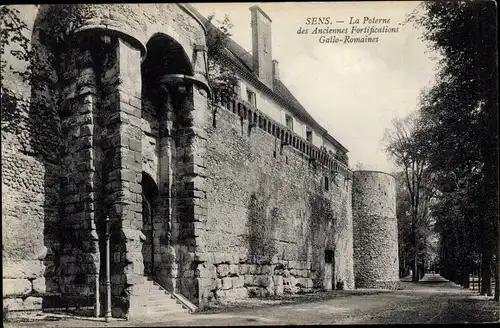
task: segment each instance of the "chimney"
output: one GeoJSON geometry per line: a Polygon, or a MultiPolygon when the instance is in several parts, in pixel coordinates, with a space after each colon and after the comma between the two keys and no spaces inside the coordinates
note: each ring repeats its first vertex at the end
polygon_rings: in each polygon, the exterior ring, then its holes
{"type": "Polygon", "coordinates": [[[273,65],[272,58],[271,35],[271,18],[257,5],[250,7],[251,14],[252,36],[253,71],[257,75],[262,82],[272,89],[273,85],[273,65]]]}
{"type": "Polygon", "coordinates": [[[273,71],[273,75],[274,79],[279,79],[279,62],[276,60],[272,60],[273,71]]]}

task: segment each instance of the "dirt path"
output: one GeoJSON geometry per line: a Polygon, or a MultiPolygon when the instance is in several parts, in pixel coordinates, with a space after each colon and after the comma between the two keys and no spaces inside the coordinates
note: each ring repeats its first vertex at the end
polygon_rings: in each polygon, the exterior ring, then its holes
{"type": "Polygon", "coordinates": [[[20,324],[10,323],[4,326],[9,327],[29,326],[33,327],[120,326],[179,326],[196,325],[200,326],[227,325],[332,324],[397,324],[430,323],[466,323],[499,322],[499,306],[490,297],[478,296],[476,292],[462,288],[436,275],[427,275],[418,283],[404,282],[405,289],[394,291],[372,290],[338,291],[291,297],[280,300],[249,300],[237,303],[224,309],[215,309],[209,312],[170,318],[165,318],[147,322],[115,321],[107,324],[101,321],[66,320],[49,322],[43,321],[20,324]]]}

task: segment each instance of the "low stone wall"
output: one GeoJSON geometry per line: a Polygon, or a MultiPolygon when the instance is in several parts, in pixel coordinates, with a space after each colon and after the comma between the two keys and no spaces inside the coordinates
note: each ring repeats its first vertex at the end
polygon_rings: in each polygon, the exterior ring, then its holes
{"type": "Polygon", "coordinates": [[[400,281],[396,281],[392,280],[393,281],[377,281],[375,282],[371,281],[363,283],[359,288],[376,289],[399,290],[398,289],[403,289],[403,285],[400,281]]]}
{"type": "MultiPolygon", "coordinates": [[[[270,258],[269,257],[238,255],[233,256],[221,253],[212,253],[210,257],[203,265],[199,267],[200,285],[215,290],[214,297],[220,300],[231,299],[239,299],[249,297],[265,297],[287,293],[308,292],[312,290],[313,284],[311,270],[312,262],[302,261],[286,261],[276,257],[270,258]]],[[[207,297],[209,302],[213,300],[212,297],[207,297]]]]}

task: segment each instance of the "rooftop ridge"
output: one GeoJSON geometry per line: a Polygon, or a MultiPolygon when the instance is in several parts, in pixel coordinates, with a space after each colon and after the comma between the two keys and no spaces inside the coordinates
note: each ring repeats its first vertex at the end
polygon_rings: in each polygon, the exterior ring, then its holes
{"type": "MultiPolygon", "coordinates": [[[[252,60],[252,55],[231,38],[229,36],[226,48],[231,55],[223,52],[223,56],[230,61],[234,63],[234,67],[244,74],[248,77],[253,77],[252,82],[256,83],[259,88],[263,91],[271,94],[276,98],[277,98],[292,112],[301,118],[319,131],[324,138],[341,150],[347,153],[349,150],[333,137],[322,125],[317,122],[295,97],[280,79],[273,78],[273,88],[271,89],[261,82],[252,70],[253,65],[252,60]],[[242,52],[239,55],[235,52],[242,52]]],[[[183,4],[187,7],[205,24],[220,32],[221,31],[210,22],[190,4],[183,4]]],[[[255,6],[259,9],[253,9],[262,11],[261,7],[255,6]]]]}
{"type": "Polygon", "coordinates": [[[261,129],[280,140],[283,146],[290,146],[300,153],[304,154],[311,161],[315,161],[321,165],[329,169],[333,172],[339,173],[348,179],[352,179],[352,171],[349,167],[348,163],[345,163],[337,158],[323,147],[319,147],[306,140],[301,136],[291,130],[281,123],[276,121],[245,100],[233,98],[228,101],[219,103],[219,106],[239,116],[242,121],[248,121],[248,124],[252,125],[261,129]]]}

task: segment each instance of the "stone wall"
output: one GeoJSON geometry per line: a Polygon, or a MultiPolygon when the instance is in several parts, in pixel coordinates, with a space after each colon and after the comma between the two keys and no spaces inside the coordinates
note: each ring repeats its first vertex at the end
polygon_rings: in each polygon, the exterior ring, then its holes
{"type": "MultiPolygon", "coordinates": [[[[61,65],[58,72],[46,61],[47,72],[39,72],[46,82],[32,88],[10,72],[1,79],[29,103],[20,110],[18,121],[2,114],[2,181],[3,193],[2,214],[4,246],[4,297],[12,298],[12,309],[25,309],[43,306],[41,297],[50,293],[91,297],[95,291],[96,274],[103,269],[103,251],[102,218],[107,214],[117,222],[112,229],[112,286],[114,315],[123,316],[133,305],[132,299],[144,292],[139,285],[145,280],[141,247],[142,212],[141,179],[143,170],[157,181],[159,168],[156,142],[163,143],[142,123],[151,119],[141,114],[141,57],[145,55],[145,44],[155,34],[163,34],[178,42],[185,50],[187,61],[192,58],[195,44],[205,44],[203,26],[180,6],[175,4],[121,5],[73,5],[67,16],[73,22],[46,20],[54,8],[50,5],[38,7],[19,7],[30,29],[43,27],[51,35],[51,24],[70,26],[75,30],[74,38],[69,40],[56,62],[61,65]],[[29,232],[18,230],[21,226],[27,227],[29,232]],[[4,129],[7,122],[13,129],[4,129]],[[22,301],[20,297],[35,296],[22,301]]],[[[187,179],[179,175],[181,183],[189,183],[193,160],[182,165],[187,179]]],[[[52,50],[42,45],[37,52],[37,60],[47,60],[52,50]]],[[[26,68],[27,62],[18,62],[11,56],[7,56],[7,67],[26,68]]],[[[193,99],[188,105],[190,111],[206,102],[206,95],[201,95],[202,100],[193,99]]],[[[39,45],[38,34],[29,30],[28,35],[34,45],[39,45]]],[[[206,72],[198,57],[194,62],[196,72],[206,72]]],[[[189,126],[180,130],[186,136],[193,129],[189,126]]],[[[184,205],[180,215],[194,210],[184,205]]],[[[168,211],[160,220],[171,220],[168,211]]],[[[182,283],[193,289],[195,285],[187,281],[182,283]]],[[[189,144],[180,147],[190,148],[193,138],[189,137],[189,144]]],[[[165,230],[161,221],[156,232],[165,230]]],[[[179,195],[189,200],[191,195],[179,195]]]]}
{"type": "Polygon", "coordinates": [[[47,59],[48,51],[39,41],[37,33],[32,33],[37,10],[35,6],[14,6],[21,11],[20,18],[28,24],[24,34],[31,41],[31,47],[37,47],[40,51],[34,60],[47,64],[42,71],[37,65],[32,72],[45,80],[43,84],[31,84],[13,71],[25,72],[29,63],[15,58],[11,55],[10,50],[19,50],[18,44],[13,42],[3,48],[2,60],[7,62],[7,70],[1,74],[2,87],[14,92],[21,101],[16,108],[9,102],[7,94],[2,94],[2,142],[1,146],[2,162],[1,172],[2,178],[2,234],[3,286],[4,308],[9,310],[38,309],[42,308],[42,297],[59,293],[58,276],[60,243],[58,230],[60,203],[59,193],[60,165],[59,152],[61,144],[60,121],[57,111],[56,81],[53,69],[47,59]]]}
{"type": "MultiPolygon", "coordinates": [[[[2,204],[4,277],[4,295],[11,310],[41,308],[43,296],[53,295],[92,298],[99,274],[103,293],[104,247],[102,219],[107,215],[114,221],[111,239],[111,278],[114,316],[129,316],[145,310],[141,297],[145,294],[144,256],[152,256],[154,278],[169,290],[180,293],[201,307],[216,299],[272,295],[324,288],[325,250],[334,251],[333,284],[354,289],[352,235],[351,182],[347,168],[338,166],[328,154],[309,144],[292,132],[251,111],[237,112],[220,108],[215,118],[207,106],[207,91],[199,84],[189,87],[185,95],[166,95],[163,105],[149,105],[144,97],[141,64],[148,40],[158,32],[179,43],[185,53],[175,52],[190,64],[194,75],[206,72],[204,57],[197,45],[205,44],[203,27],[179,6],[171,4],[121,5],[98,5],[78,5],[72,13],[81,19],[73,39],[60,58],[59,74],[47,63],[47,83],[33,89],[24,85],[19,89],[31,102],[17,127],[20,132],[2,130],[2,204]],[[152,227],[144,228],[142,201],[143,171],[157,184],[159,195],[153,207],[152,227]],[[39,99],[49,99],[41,107],[39,99]],[[151,239],[143,234],[152,230],[151,239]],[[108,35],[102,27],[115,32],[108,35]],[[342,174],[332,174],[334,167],[342,174]],[[145,251],[147,243],[154,246],[145,251]]],[[[48,57],[50,50],[42,47],[41,58],[48,57]]],[[[42,6],[40,11],[50,16],[50,7],[42,6]]],[[[31,26],[42,19],[33,14],[31,26]]],[[[10,75],[13,85],[20,82],[10,75]]],[[[36,32],[32,42],[38,42],[36,32]]]]}
{"type": "Polygon", "coordinates": [[[382,172],[366,171],[354,171],[352,200],[353,212],[354,249],[354,269],[356,288],[397,288],[399,284],[398,238],[396,212],[396,198],[395,177],[382,172]]]}
{"type": "Polygon", "coordinates": [[[331,171],[318,163],[311,163],[307,155],[290,146],[281,146],[281,140],[273,136],[267,128],[263,129],[229,110],[221,108],[217,112],[214,125],[213,112],[207,112],[205,121],[208,138],[205,158],[206,176],[206,195],[209,206],[206,221],[199,234],[197,255],[200,292],[200,303],[210,303],[216,299],[235,298],[254,296],[279,295],[285,292],[291,293],[323,287],[325,250],[335,251],[334,287],[337,281],[347,289],[354,288],[352,255],[351,182],[342,175],[332,176],[331,171]],[[325,191],[325,175],[329,181],[329,190],[325,191]]]}
{"type": "Polygon", "coordinates": [[[17,151],[13,152],[6,140],[2,137],[2,229],[3,287],[4,307],[12,311],[24,309],[40,309],[42,305],[42,297],[59,291],[57,279],[54,275],[55,269],[54,256],[57,252],[57,241],[50,226],[58,222],[57,204],[57,195],[49,190],[57,191],[57,176],[53,176],[57,170],[57,166],[44,163],[35,157],[17,151]]]}
{"type": "Polygon", "coordinates": [[[94,186],[95,162],[94,134],[95,118],[97,111],[97,87],[94,57],[90,51],[90,39],[85,42],[81,42],[80,47],[73,47],[63,58],[64,65],[66,70],[60,81],[63,86],[62,93],[65,97],[61,112],[61,131],[63,138],[61,150],[61,215],[59,228],[61,232],[60,279],[61,294],[70,297],[92,296],[95,291],[95,283],[96,263],[99,263],[99,252],[96,242],[98,238],[96,231],[94,208],[95,202],[95,190],[94,186]]]}

